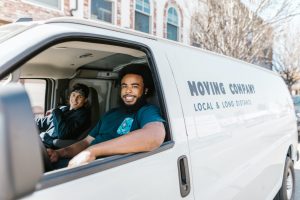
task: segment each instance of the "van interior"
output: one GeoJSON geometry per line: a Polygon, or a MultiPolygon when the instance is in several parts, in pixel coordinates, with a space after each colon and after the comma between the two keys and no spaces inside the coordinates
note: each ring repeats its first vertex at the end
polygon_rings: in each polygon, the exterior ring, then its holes
{"type": "MultiPolygon", "coordinates": [[[[118,73],[125,66],[132,63],[142,63],[146,64],[150,67],[155,87],[153,94],[148,100],[148,102],[154,104],[160,108],[163,117],[166,117],[163,107],[160,102],[164,102],[159,94],[159,82],[156,77],[154,68],[149,61],[146,52],[130,47],[120,46],[113,44],[85,41],[76,41],[65,41],[43,49],[18,67],[17,69],[0,82],[19,82],[23,84],[30,98],[33,113],[37,116],[44,116],[47,110],[62,105],[68,104],[68,95],[73,85],[77,83],[83,83],[89,87],[90,93],[88,100],[91,110],[92,126],[86,131],[76,140],[69,141],[59,140],[56,141],[57,148],[63,148],[87,136],[89,130],[93,128],[103,114],[112,108],[119,106],[119,94],[120,88],[117,83],[118,73]]],[[[43,148],[45,172],[52,170],[47,159],[47,153],[43,148]]],[[[167,130],[167,136],[165,141],[171,140],[167,130]]]]}

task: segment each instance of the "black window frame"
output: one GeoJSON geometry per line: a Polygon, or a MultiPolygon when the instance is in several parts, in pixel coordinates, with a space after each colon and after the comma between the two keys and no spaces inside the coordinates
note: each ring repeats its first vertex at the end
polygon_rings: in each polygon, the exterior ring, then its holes
{"type": "Polygon", "coordinates": [[[170,127],[170,119],[167,112],[164,94],[162,91],[161,82],[158,73],[157,67],[151,48],[144,44],[134,41],[106,36],[89,33],[70,32],[55,35],[27,49],[27,51],[20,55],[16,56],[14,60],[3,65],[10,65],[3,67],[7,69],[0,76],[0,78],[4,77],[14,70],[19,68],[28,61],[43,51],[57,44],[70,41],[78,41],[96,43],[112,45],[130,48],[142,51],[146,54],[148,63],[151,71],[153,80],[155,84],[155,88],[159,102],[160,107],[162,114],[165,119],[165,127],[167,136],[167,140],[162,145],[162,146],[153,151],[132,154],[118,155],[108,157],[102,160],[96,160],[89,164],[69,169],[46,174],[42,178],[35,191],[41,190],[64,183],[96,173],[144,158],[167,150],[173,148],[174,143],[170,127]]]}

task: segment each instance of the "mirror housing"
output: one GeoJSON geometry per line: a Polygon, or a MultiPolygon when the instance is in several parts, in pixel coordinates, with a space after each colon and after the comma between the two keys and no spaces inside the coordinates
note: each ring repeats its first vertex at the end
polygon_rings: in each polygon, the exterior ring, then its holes
{"type": "Polygon", "coordinates": [[[0,164],[0,199],[17,199],[34,191],[38,182],[41,178],[43,174],[42,156],[39,141],[39,136],[32,112],[29,99],[22,85],[20,84],[9,84],[5,86],[0,86],[0,164]]]}

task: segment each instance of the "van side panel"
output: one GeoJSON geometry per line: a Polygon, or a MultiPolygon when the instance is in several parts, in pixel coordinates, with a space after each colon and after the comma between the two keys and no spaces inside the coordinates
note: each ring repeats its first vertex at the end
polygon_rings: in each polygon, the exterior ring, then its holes
{"type": "Polygon", "coordinates": [[[280,77],[272,73],[230,58],[191,48],[165,45],[165,51],[173,71],[183,108],[190,148],[195,199],[204,199],[208,200],[223,199],[249,200],[258,199],[273,199],[281,184],[285,159],[289,146],[297,142],[296,120],[294,115],[293,106],[289,93],[280,77]]]}

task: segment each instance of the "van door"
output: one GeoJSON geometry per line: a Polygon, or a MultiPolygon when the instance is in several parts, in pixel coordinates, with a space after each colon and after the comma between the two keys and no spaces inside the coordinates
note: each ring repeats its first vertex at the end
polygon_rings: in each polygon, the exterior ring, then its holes
{"type": "Polygon", "coordinates": [[[158,76],[161,82],[162,91],[165,98],[165,103],[167,111],[169,132],[171,135],[171,141],[166,142],[162,147],[152,152],[133,155],[115,156],[102,160],[97,160],[89,165],[59,172],[52,172],[45,175],[41,183],[41,189],[37,191],[32,195],[24,199],[44,199],[48,197],[66,199],[72,197],[72,199],[96,199],[100,198],[107,199],[134,199],[138,200],[143,199],[193,199],[193,194],[191,188],[191,184],[189,172],[189,160],[186,132],[179,99],[176,90],[170,90],[174,83],[166,58],[162,58],[162,53],[152,48],[153,56],[153,62],[155,58],[158,76]],[[63,181],[64,176],[68,181],[63,181]],[[72,176],[77,178],[69,178],[72,176]]]}
{"type": "Polygon", "coordinates": [[[290,144],[285,137],[292,137],[293,130],[287,127],[294,128],[289,99],[285,98],[289,95],[279,78],[263,70],[248,66],[244,63],[197,49],[170,45],[166,47],[167,56],[172,68],[182,103],[190,147],[195,199],[202,199],[211,200],[220,199],[224,200],[228,199],[272,199],[280,187],[283,171],[284,161],[290,144]],[[276,94],[270,90],[271,86],[277,89],[276,94]]]}
{"type": "MultiPolygon", "coordinates": [[[[193,199],[193,194],[189,179],[189,158],[186,131],[181,106],[176,89],[170,90],[175,85],[174,80],[166,59],[160,50],[156,47],[155,42],[147,39],[113,31],[77,24],[68,23],[56,24],[53,21],[51,24],[38,26],[19,34],[16,39],[12,38],[6,42],[6,44],[0,47],[0,61],[6,46],[14,45],[14,49],[22,49],[16,57],[11,56],[11,60],[5,60],[3,66],[0,65],[1,72],[0,77],[20,67],[29,60],[58,41],[64,41],[65,37],[72,38],[72,40],[93,37],[93,41],[101,42],[104,37],[106,42],[111,40],[116,44],[126,43],[127,47],[134,44],[135,47],[140,45],[141,49],[147,49],[147,57],[152,65],[153,71],[157,79],[157,87],[160,92],[160,102],[164,103],[164,109],[166,120],[166,127],[170,139],[164,143],[161,147],[151,152],[125,155],[118,155],[100,159],[86,165],[71,169],[63,169],[46,173],[43,175],[42,180],[37,183],[35,190],[32,194],[23,198],[26,199],[76,199],[80,200],[85,199],[162,199],[193,199]],[[39,39],[32,42],[26,42],[26,38],[35,36],[39,34],[39,39]],[[18,41],[23,41],[19,47],[18,41]]],[[[56,49],[61,50],[64,48],[57,48],[56,49]]],[[[13,147],[17,151],[18,147],[13,147]]]]}

